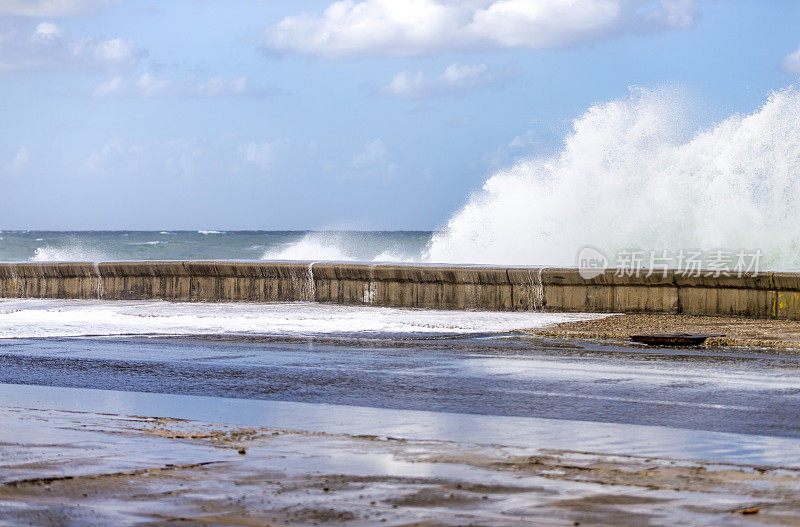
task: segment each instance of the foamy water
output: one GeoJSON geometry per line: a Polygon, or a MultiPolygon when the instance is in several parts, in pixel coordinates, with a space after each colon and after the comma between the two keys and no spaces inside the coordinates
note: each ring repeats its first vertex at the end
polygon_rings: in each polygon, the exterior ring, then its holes
{"type": "Polygon", "coordinates": [[[264,260],[305,260],[350,261],[357,259],[342,247],[340,241],[334,236],[317,233],[312,233],[304,236],[302,239],[265,251],[261,258],[264,260]]]}
{"type": "Polygon", "coordinates": [[[300,303],[268,303],[262,304],[226,303],[173,303],[162,301],[130,301],[9,299],[0,301],[0,338],[72,337],[87,336],[150,335],[214,335],[218,334],[291,336],[322,335],[386,336],[417,335],[424,336],[484,333],[503,333],[519,329],[535,328],[566,321],[598,318],[605,315],[528,312],[487,312],[441,311],[300,303]]]}
{"type": "Polygon", "coordinates": [[[610,257],[624,250],[762,250],[762,267],[800,269],[800,229],[796,226],[800,211],[800,91],[790,88],[771,95],[763,107],[748,115],[735,115],[707,129],[691,130],[687,100],[679,90],[634,90],[629,98],[596,105],[574,121],[573,132],[566,138],[561,152],[554,156],[528,159],[491,176],[464,208],[452,217],[444,231],[433,235],[425,259],[444,262],[575,266],[579,249],[590,244],[610,257]]]}
{"type": "MultiPolygon", "coordinates": [[[[75,242],[56,247],[48,245],[35,248],[33,254],[29,259],[30,261],[39,262],[66,261],[104,261],[109,259],[108,255],[98,248],[94,247],[87,247],[82,244],[75,242]]],[[[40,239],[36,241],[44,241],[40,239]]]]}

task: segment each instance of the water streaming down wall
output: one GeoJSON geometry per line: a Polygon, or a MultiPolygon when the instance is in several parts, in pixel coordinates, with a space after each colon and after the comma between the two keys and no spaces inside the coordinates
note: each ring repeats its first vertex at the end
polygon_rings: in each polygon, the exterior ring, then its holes
{"type": "Polygon", "coordinates": [[[93,264],[96,275],[97,287],[97,299],[103,299],[104,288],[103,279],[100,270],[98,261],[93,264]]]}
{"type": "Polygon", "coordinates": [[[542,274],[545,268],[539,268],[538,271],[530,270],[529,269],[528,274],[530,285],[529,291],[530,297],[530,305],[532,305],[534,309],[540,310],[544,309],[546,302],[544,296],[544,286],[542,280],[542,274]]]}
{"type": "Polygon", "coordinates": [[[313,270],[314,261],[303,268],[299,268],[294,266],[290,268],[289,274],[293,292],[291,300],[300,301],[311,302],[315,301],[316,291],[313,270]]]}
{"type": "Polygon", "coordinates": [[[374,264],[369,267],[368,277],[368,281],[364,285],[364,292],[363,303],[369,305],[374,304],[377,291],[377,289],[374,278],[374,264]]]}
{"type": "Polygon", "coordinates": [[[8,267],[8,272],[11,283],[10,289],[6,283],[7,290],[11,293],[5,296],[16,297],[24,296],[24,292],[22,288],[22,283],[17,272],[16,264],[10,264],[8,267]]]}
{"type": "Polygon", "coordinates": [[[577,269],[456,266],[286,262],[185,262],[56,263],[0,264],[0,297],[67,298],[118,300],[160,299],[173,301],[216,302],[270,302],[311,301],[347,304],[437,309],[514,310],[674,313],[788,318],[800,320],[800,273],[752,273],[737,277],[702,275],[692,276],[671,272],[646,275],[624,275],[608,270],[591,279],[584,279],[577,269]]]}

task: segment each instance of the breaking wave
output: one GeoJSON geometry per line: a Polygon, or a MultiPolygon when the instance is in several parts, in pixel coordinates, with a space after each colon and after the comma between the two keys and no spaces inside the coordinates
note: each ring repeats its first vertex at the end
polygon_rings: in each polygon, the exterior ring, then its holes
{"type": "Polygon", "coordinates": [[[96,262],[109,260],[109,257],[102,250],[76,243],[67,246],[57,247],[46,245],[35,249],[29,261],[38,262],[61,262],[92,261],[96,262]]]}
{"type": "Polygon", "coordinates": [[[412,262],[421,260],[421,247],[415,247],[416,243],[412,243],[395,237],[392,233],[378,234],[351,232],[314,232],[306,234],[301,238],[277,247],[267,249],[262,256],[261,260],[296,260],[319,261],[365,261],[388,262],[412,262]]]}
{"type": "Polygon", "coordinates": [[[709,128],[692,130],[686,97],[676,90],[632,90],[630,97],[594,106],[573,122],[573,130],[557,155],[527,159],[490,177],[483,186],[430,242],[424,259],[437,262],[574,266],[581,247],[592,245],[610,256],[625,250],[762,250],[762,267],[800,269],[800,230],[796,219],[800,217],[800,92],[793,87],[771,94],[761,108],[749,115],[734,115],[709,128]]]}
{"type": "Polygon", "coordinates": [[[262,255],[262,260],[303,260],[336,261],[350,261],[357,260],[338,245],[337,241],[323,235],[314,234],[310,234],[305,236],[298,241],[290,243],[284,246],[268,250],[262,255]]]}

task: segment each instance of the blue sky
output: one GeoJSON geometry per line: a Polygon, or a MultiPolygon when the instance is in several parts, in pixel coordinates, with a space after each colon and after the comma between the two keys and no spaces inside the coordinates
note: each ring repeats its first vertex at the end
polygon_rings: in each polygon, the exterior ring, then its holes
{"type": "Polygon", "coordinates": [[[800,1],[501,0],[359,0],[334,1],[178,0],[163,2],[128,0],[0,0],[0,179],[4,195],[0,215],[0,229],[433,229],[441,227],[490,174],[522,157],[556,152],[573,120],[593,104],[627,96],[631,87],[678,86],[695,108],[700,125],[757,109],[771,91],[794,84],[800,72],[800,1]]]}

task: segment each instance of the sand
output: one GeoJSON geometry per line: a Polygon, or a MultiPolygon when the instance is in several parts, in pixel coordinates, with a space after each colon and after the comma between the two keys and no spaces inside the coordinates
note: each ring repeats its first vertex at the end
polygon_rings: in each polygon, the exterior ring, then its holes
{"type": "Polygon", "coordinates": [[[787,350],[787,352],[800,351],[800,321],[758,319],[738,317],[719,317],[659,314],[621,314],[598,319],[560,323],[541,330],[530,330],[525,333],[547,337],[628,340],[633,334],[676,333],[721,334],[725,336],[709,338],[706,342],[706,346],[717,347],[723,346],[764,347],[787,350]]]}

